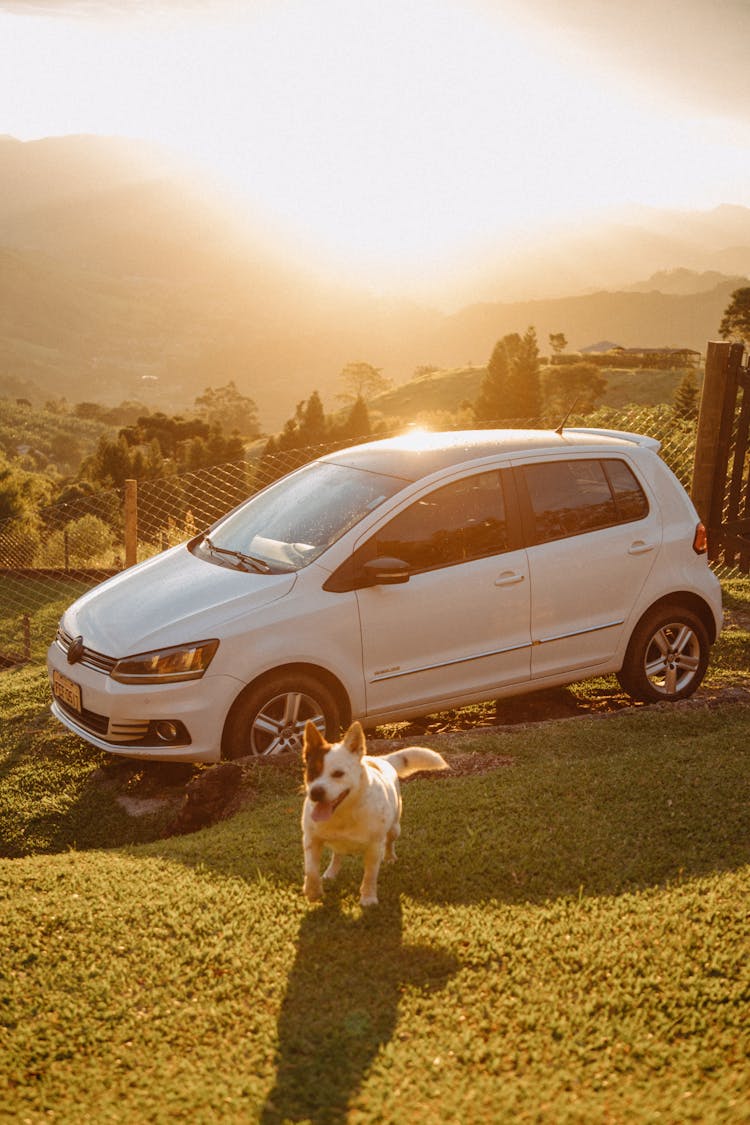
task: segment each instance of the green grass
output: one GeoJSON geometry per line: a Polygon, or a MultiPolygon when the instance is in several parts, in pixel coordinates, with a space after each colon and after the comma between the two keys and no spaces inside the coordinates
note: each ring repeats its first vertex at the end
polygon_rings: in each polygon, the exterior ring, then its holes
{"type": "Polygon", "coordinates": [[[9,1120],[56,1121],[413,1121],[551,1120],[560,1121],[741,1121],[748,1078],[744,1032],[748,970],[747,896],[750,889],[750,825],[746,797],[749,707],[627,714],[476,738],[470,748],[503,752],[513,764],[482,776],[418,779],[404,786],[405,816],[399,863],[381,876],[381,906],[364,914],[356,903],[360,864],[351,859],[322,907],[309,908],[301,896],[300,797],[295,774],[270,767],[259,774],[257,799],[240,814],[202,833],[131,847],[0,861],[0,942],[3,952],[1,1070],[8,1084],[0,1100],[9,1120]]]}
{"type": "Polygon", "coordinates": [[[158,773],[156,764],[144,767],[100,753],[65,731],[48,713],[49,691],[45,670],[30,666],[0,674],[0,714],[4,720],[0,740],[0,856],[17,857],[29,854],[125,844],[154,838],[162,830],[170,811],[166,809],[138,818],[130,817],[116,798],[147,787],[149,773],[158,773]]]}
{"type": "Polygon", "coordinates": [[[59,620],[65,609],[91,587],[92,581],[70,578],[42,579],[13,577],[5,575],[0,586],[0,654],[24,655],[25,641],[24,615],[29,617],[30,660],[40,663],[45,660],[47,648],[54,638],[59,620]]]}
{"type": "MultiPolygon", "coordinates": [[[[294,764],[260,764],[251,771],[252,799],[239,814],[197,834],[160,840],[164,816],[128,818],[116,798],[169,775],[97,755],[48,720],[43,672],[26,668],[0,677],[0,868],[0,1119],[19,1123],[226,1122],[406,1123],[483,1122],[745,1122],[750,1078],[747,1006],[750,993],[750,813],[747,800],[750,705],[739,701],[642,710],[468,736],[460,753],[500,754],[508,764],[485,774],[420,777],[404,785],[404,830],[397,864],[381,873],[380,906],[364,913],[357,903],[361,862],[350,858],[322,906],[309,907],[302,896],[299,770],[294,764]]],[[[726,588],[732,627],[713,653],[712,684],[731,684],[748,672],[747,579],[726,588]]]]}

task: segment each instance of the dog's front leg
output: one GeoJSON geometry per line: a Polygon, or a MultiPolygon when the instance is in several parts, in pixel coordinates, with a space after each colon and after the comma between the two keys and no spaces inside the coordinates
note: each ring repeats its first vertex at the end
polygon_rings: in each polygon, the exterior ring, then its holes
{"type": "Polygon", "coordinates": [[[400,824],[397,819],[392,826],[386,838],[385,861],[392,863],[396,861],[395,843],[398,839],[400,835],[400,824]]]}
{"type": "Polygon", "coordinates": [[[378,905],[377,893],[377,884],[379,871],[384,855],[384,846],[383,841],[369,845],[364,854],[364,872],[360,892],[360,904],[363,906],[378,905]]]}
{"type": "Polygon", "coordinates": [[[322,841],[316,838],[312,838],[304,843],[304,893],[308,900],[312,902],[319,901],[323,896],[323,888],[320,873],[320,865],[323,846],[322,841]]]}

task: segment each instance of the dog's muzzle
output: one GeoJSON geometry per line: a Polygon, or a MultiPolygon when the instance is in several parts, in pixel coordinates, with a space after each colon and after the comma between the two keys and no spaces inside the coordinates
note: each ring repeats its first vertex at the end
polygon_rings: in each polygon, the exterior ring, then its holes
{"type": "Polygon", "coordinates": [[[308,796],[313,803],[312,818],[316,821],[324,821],[330,818],[344,799],[348,796],[350,791],[348,789],[343,791],[336,800],[332,801],[328,799],[325,787],[321,785],[315,785],[309,791],[308,796]]]}

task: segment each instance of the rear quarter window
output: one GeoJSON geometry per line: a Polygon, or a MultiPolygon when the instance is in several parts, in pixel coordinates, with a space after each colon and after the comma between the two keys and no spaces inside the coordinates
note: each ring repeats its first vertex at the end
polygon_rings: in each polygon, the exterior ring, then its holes
{"type": "Polygon", "coordinates": [[[574,459],[523,465],[520,470],[528,501],[529,532],[532,543],[542,543],[641,519],[648,515],[649,505],[644,491],[627,463],[617,458],[599,459],[574,459]]]}

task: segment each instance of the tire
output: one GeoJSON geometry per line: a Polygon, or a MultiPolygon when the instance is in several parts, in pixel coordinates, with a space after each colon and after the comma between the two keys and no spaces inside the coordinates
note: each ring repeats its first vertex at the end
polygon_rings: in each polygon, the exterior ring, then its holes
{"type": "Polygon", "coordinates": [[[316,678],[306,673],[288,673],[270,677],[246,689],[233,706],[227,719],[222,742],[223,757],[232,759],[247,756],[271,756],[288,752],[301,753],[306,722],[310,719],[329,740],[334,740],[340,736],[340,712],[338,703],[329,688],[316,678]]]}
{"type": "Polygon", "coordinates": [[[708,663],[710,648],[708,633],[700,618],[691,611],[676,605],[665,605],[647,613],[633,632],[618,679],[622,687],[632,698],[643,702],[676,701],[691,696],[702,682],[708,663]]]}

